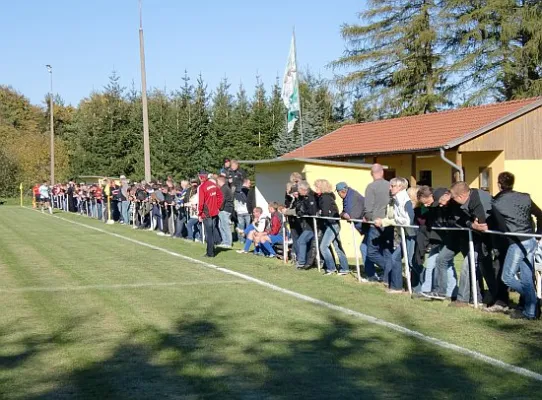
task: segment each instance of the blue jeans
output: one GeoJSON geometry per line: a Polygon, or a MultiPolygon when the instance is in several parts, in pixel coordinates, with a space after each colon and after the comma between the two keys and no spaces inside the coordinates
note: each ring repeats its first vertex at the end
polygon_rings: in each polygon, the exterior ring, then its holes
{"type": "Polygon", "coordinates": [[[403,290],[402,266],[402,262],[403,254],[402,247],[400,244],[394,251],[388,259],[387,264],[385,267],[383,281],[389,283],[389,288],[395,290],[403,290]]]}
{"type": "Polygon", "coordinates": [[[129,224],[129,201],[119,201],[117,204],[118,210],[124,224],[129,224]]]}
{"type": "Polygon", "coordinates": [[[190,218],[188,221],[187,226],[187,230],[188,236],[186,237],[190,240],[200,240],[201,238],[201,226],[197,218],[190,218]]]}
{"type": "MultiPolygon", "coordinates": [[[[421,292],[428,293],[434,290],[434,269],[435,269],[439,253],[442,249],[443,246],[434,246],[431,250],[426,262],[423,283],[421,288],[421,292]]],[[[453,258],[449,260],[449,264],[447,270],[447,279],[446,296],[451,298],[457,296],[457,276],[453,258]]]]}
{"type": "Polygon", "coordinates": [[[360,249],[361,254],[364,267],[365,275],[368,277],[374,277],[376,274],[376,272],[374,264],[367,256],[368,252],[368,244],[367,246],[369,236],[368,233],[363,235],[365,236],[364,237],[361,244],[360,249]]]}
{"type": "Polygon", "coordinates": [[[232,246],[232,233],[230,223],[230,219],[231,213],[224,211],[220,211],[218,216],[219,220],[219,227],[220,235],[222,240],[221,245],[232,246]]]}
{"type": "Polygon", "coordinates": [[[181,212],[181,210],[179,210],[177,216],[175,224],[175,230],[174,237],[178,238],[182,238],[184,230],[187,225],[187,217],[185,213],[181,212]]]}
{"type": "Polygon", "coordinates": [[[311,241],[314,237],[314,232],[311,230],[304,230],[299,237],[296,242],[297,246],[296,252],[297,258],[297,263],[300,265],[305,265],[307,258],[307,248],[311,241]]]}
{"type": "Polygon", "coordinates": [[[393,235],[393,228],[384,228],[382,229],[371,226],[369,229],[367,241],[367,259],[378,265],[384,270],[391,256],[393,235]]]}
{"type": "MultiPolygon", "coordinates": [[[[237,217],[238,224],[238,228],[244,231],[251,223],[251,219],[249,214],[238,214],[237,217]]],[[[245,237],[241,236],[240,236],[239,241],[242,243],[246,242],[245,241],[245,237]]]]}
{"type": "Polygon", "coordinates": [[[325,264],[327,272],[332,272],[336,271],[336,267],[335,260],[331,251],[330,247],[332,244],[339,259],[340,267],[340,272],[349,272],[349,265],[341,243],[339,234],[340,230],[340,224],[335,222],[327,225],[320,244],[320,251],[325,264]]]}
{"type": "Polygon", "coordinates": [[[533,280],[534,270],[534,256],[537,245],[536,239],[532,238],[520,242],[511,244],[508,249],[504,263],[502,277],[503,282],[510,288],[519,293],[525,299],[525,304],[523,312],[525,316],[532,318],[536,317],[536,307],[537,299],[533,280]],[[520,275],[520,279],[515,278],[519,270],[520,275]]]}

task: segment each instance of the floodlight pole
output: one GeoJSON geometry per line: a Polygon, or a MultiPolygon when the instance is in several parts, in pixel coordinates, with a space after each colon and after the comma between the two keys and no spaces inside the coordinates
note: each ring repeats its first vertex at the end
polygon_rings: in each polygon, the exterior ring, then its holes
{"type": "Polygon", "coordinates": [[[50,118],[50,185],[55,185],[55,159],[54,155],[55,151],[54,144],[54,111],[53,88],[53,81],[52,66],[48,64],[46,67],[50,75],[50,92],[49,96],[50,118]]]}
{"type": "Polygon", "coordinates": [[[141,74],[142,90],[142,102],[143,124],[143,133],[144,155],[144,168],[145,180],[150,183],[151,180],[151,172],[150,149],[149,133],[148,110],[147,100],[146,81],[145,59],[144,46],[144,41],[142,21],[142,0],[139,0],[139,14],[140,18],[139,31],[140,53],[141,74]]]}

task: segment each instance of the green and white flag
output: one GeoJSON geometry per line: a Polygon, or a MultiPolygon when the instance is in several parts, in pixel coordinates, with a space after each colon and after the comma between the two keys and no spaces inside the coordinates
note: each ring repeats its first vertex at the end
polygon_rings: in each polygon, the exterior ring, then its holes
{"type": "Polygon", "coordinates": [[[291,132],[294,128],[295,122],[299,119],[300,111],[299,88],[298,82],[296,61],[295,42],[295,38],[293,35],[287,64],[284,77],[281,97],[288,111],[288,132],[291,132]]]}

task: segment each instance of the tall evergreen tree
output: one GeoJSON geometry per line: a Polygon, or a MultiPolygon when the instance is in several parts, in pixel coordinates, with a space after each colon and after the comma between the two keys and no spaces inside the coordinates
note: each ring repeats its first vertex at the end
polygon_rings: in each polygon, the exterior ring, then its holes
{"type": "Polygon", "coordinates": [[[453,56],[452,72],[458,74],[457,87],[465,94],[466,103],[482,103],[493,100],[507,100],[541,94],[542,84],[542,38],[539,27],[542,16],[542,10],[539,1],[527,0],[448,0],[444,2],[448,27],[447,48],[453,56]]]}
{"type": "Polygon", "coordinates": [[[211,113],[212,117],[211,122],[211,127],[212,137],[215,142],[213,147],[216,149],[216,158],[222,161],[223,158],[232,157],[228,153],[228,147],[235,133],[235,127],[233,121],[233,97],[229,91],[231,86],[225,77],[220,83],[212,99],[211,113]]]}
{"type": "Polygon", "coordinates": [[[257,84],[255,90],[254,97],[251,104],[250,111],[250,119],[249,124],[250,126],[251,140],[250,144],[253,149],[253,154],[250,156],[256,159],[266,158],[270,154],[267,150],[271,142],[271,126],[269,118],[269,111],[265,88],[259,77],[257,77],[257,84]]]}
{"type": "Polygon", "coordinates": [[[438,11],[433,0],[370,0],[368,10],[360,14],[363,24],[344,25],[342,29],[342,34],[348,45],[345,55],[332,63],[332,67],[346,69],[347,73],[337,80],[343,85],[362,85],[367,102],[386,116],[412,115],[436,111],[447,102],[446,92],[443,87],[444,81],[443,61],[437,52],[438,40],[436,21],[438,11]]]}
{"type": "Polygon", "coordinates": [[[200,75],[197,80],[194,97],[194,104],[190,122],[191,134],[192,141],[189,145],[190,149],[190,163],[194,175],[198,170],[205,169],[218,169],[221,163],[215,147],[212,133],[210,127],[210,118],[208,106],[209,96],[207,92],[207,86],[204,81],[202,76],[200,75]]]}
{"type": "Polygon", "coordinates": [[[232,113],[235,130],[232,139],[228,144],[228,153],[232,158],[245,159],[251,158],[253,153],[252,140],[252,135],[250,125],[250,103],[247,97],[246,91],[241,83],[236,94],[234,109],[232,113]]]}
{"type": "Polygon", "coordinates": [[[270,143],[269,149],[271,158],[272,156],[285,154],[288,150],[287,124],[286,115],[287,111],[285,106],[281,97],[281,88],[279,84],[279,78],[277,77],[273,86],[270,101],[270,114],[269,116],[271,124],[270,143]]]}

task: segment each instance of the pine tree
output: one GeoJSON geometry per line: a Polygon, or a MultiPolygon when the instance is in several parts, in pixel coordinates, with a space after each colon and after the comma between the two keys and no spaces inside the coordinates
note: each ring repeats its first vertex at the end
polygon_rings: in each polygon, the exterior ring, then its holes
{"type": "Polygon", "coordinates": [[[212,117],[211,122],[211,128],[212,136],[215,141],[214,146],[216,150],[215,158],[221,161],[227,157],[231,157],[228,153],[228,146],[230,142],[235,135],[235,127],[233,121],[233,98],[229,91],[231,86],[225,77],[220,83],[213,97],[211,109],[211,113],[212,117]]]}
{"type": "Polygon", "coordinates": [[[269,111],[265,88],[259,77],[257,77],[257,84],[255,90],[254,97],[251,104],[250,111],[250,119],[249,124],[250,126],[251,140],[250,144],[253,150],[252,157],[256,159],[266,158],[269,153],[266,149],[270,146],[271,140],[271,128],[269,117],[269,111]]]}
{"type": "Polygon", "coordinates": [[[413,115],[436,111],[447,102],[447,94],[443,87],[444,77],[442,65],[443,61],[437,52],[438,40],[436,21],[438,11],[433,0],[370,0],[368,10],[360,14],[363,24],[345,25],[342,29],[342,34],[348,45],[345,55],[332,63],[333,68],[348,69],[347,73],[338,79],[339,84],[363,87],[366,100],[384,116],[413,115]]]}
{"type": "Polygon", "coordinates": [[[230,158],[245,159],[251,159],[253,152],[253,148],[251,144],[252,139],[252,135],[250,127],[250,104],[248,100],[246,92],[242,84],[240,84],[236,97],[232,118],[233,116],[234,131],[232,138],[229,142],[227,147],[230,158]]]}
{"type": "Polygon", "coordinates": [[[270,141],[268,149],[270,158],[277,155],[281,155],[287,152],[288,147],[283,148],[284,143],[288,143],[286,114],[287,112],[281,97],[281,88],[279,84],[279,78],[277,77],[272,89],[270,104],[270,113],[269,117],[271,125],[270,141]]]}
{"type": "Polygon", "coordinates": [[[542,72],[540,68],[542,61],[542,39],[539,26],[542,19],[542,8],[539,1],[529,0],[446,0],[445,9],[450,33],[447,38],[447,48],[454,57],[452,72],[459,74],[457,89],[466,92],[466,103],[482,103],[493,100],[507,100],[541,94],[542,84],[542,72]]]}
{"type": "Polygon", "coordinates": [[[221,161],[218,156],[213,142],[212,133],[210,127],[210,118],[208,106],[209,96],[207,92],[207,87],[201,75],[197,78],[197,84],[195,89],[193,111],[191,115],[190,125],[192,142],[190,144],[190,155],[189,160],[191,168],[194,174],[203,169],[215,170],[219,168],[221,161]]]}

